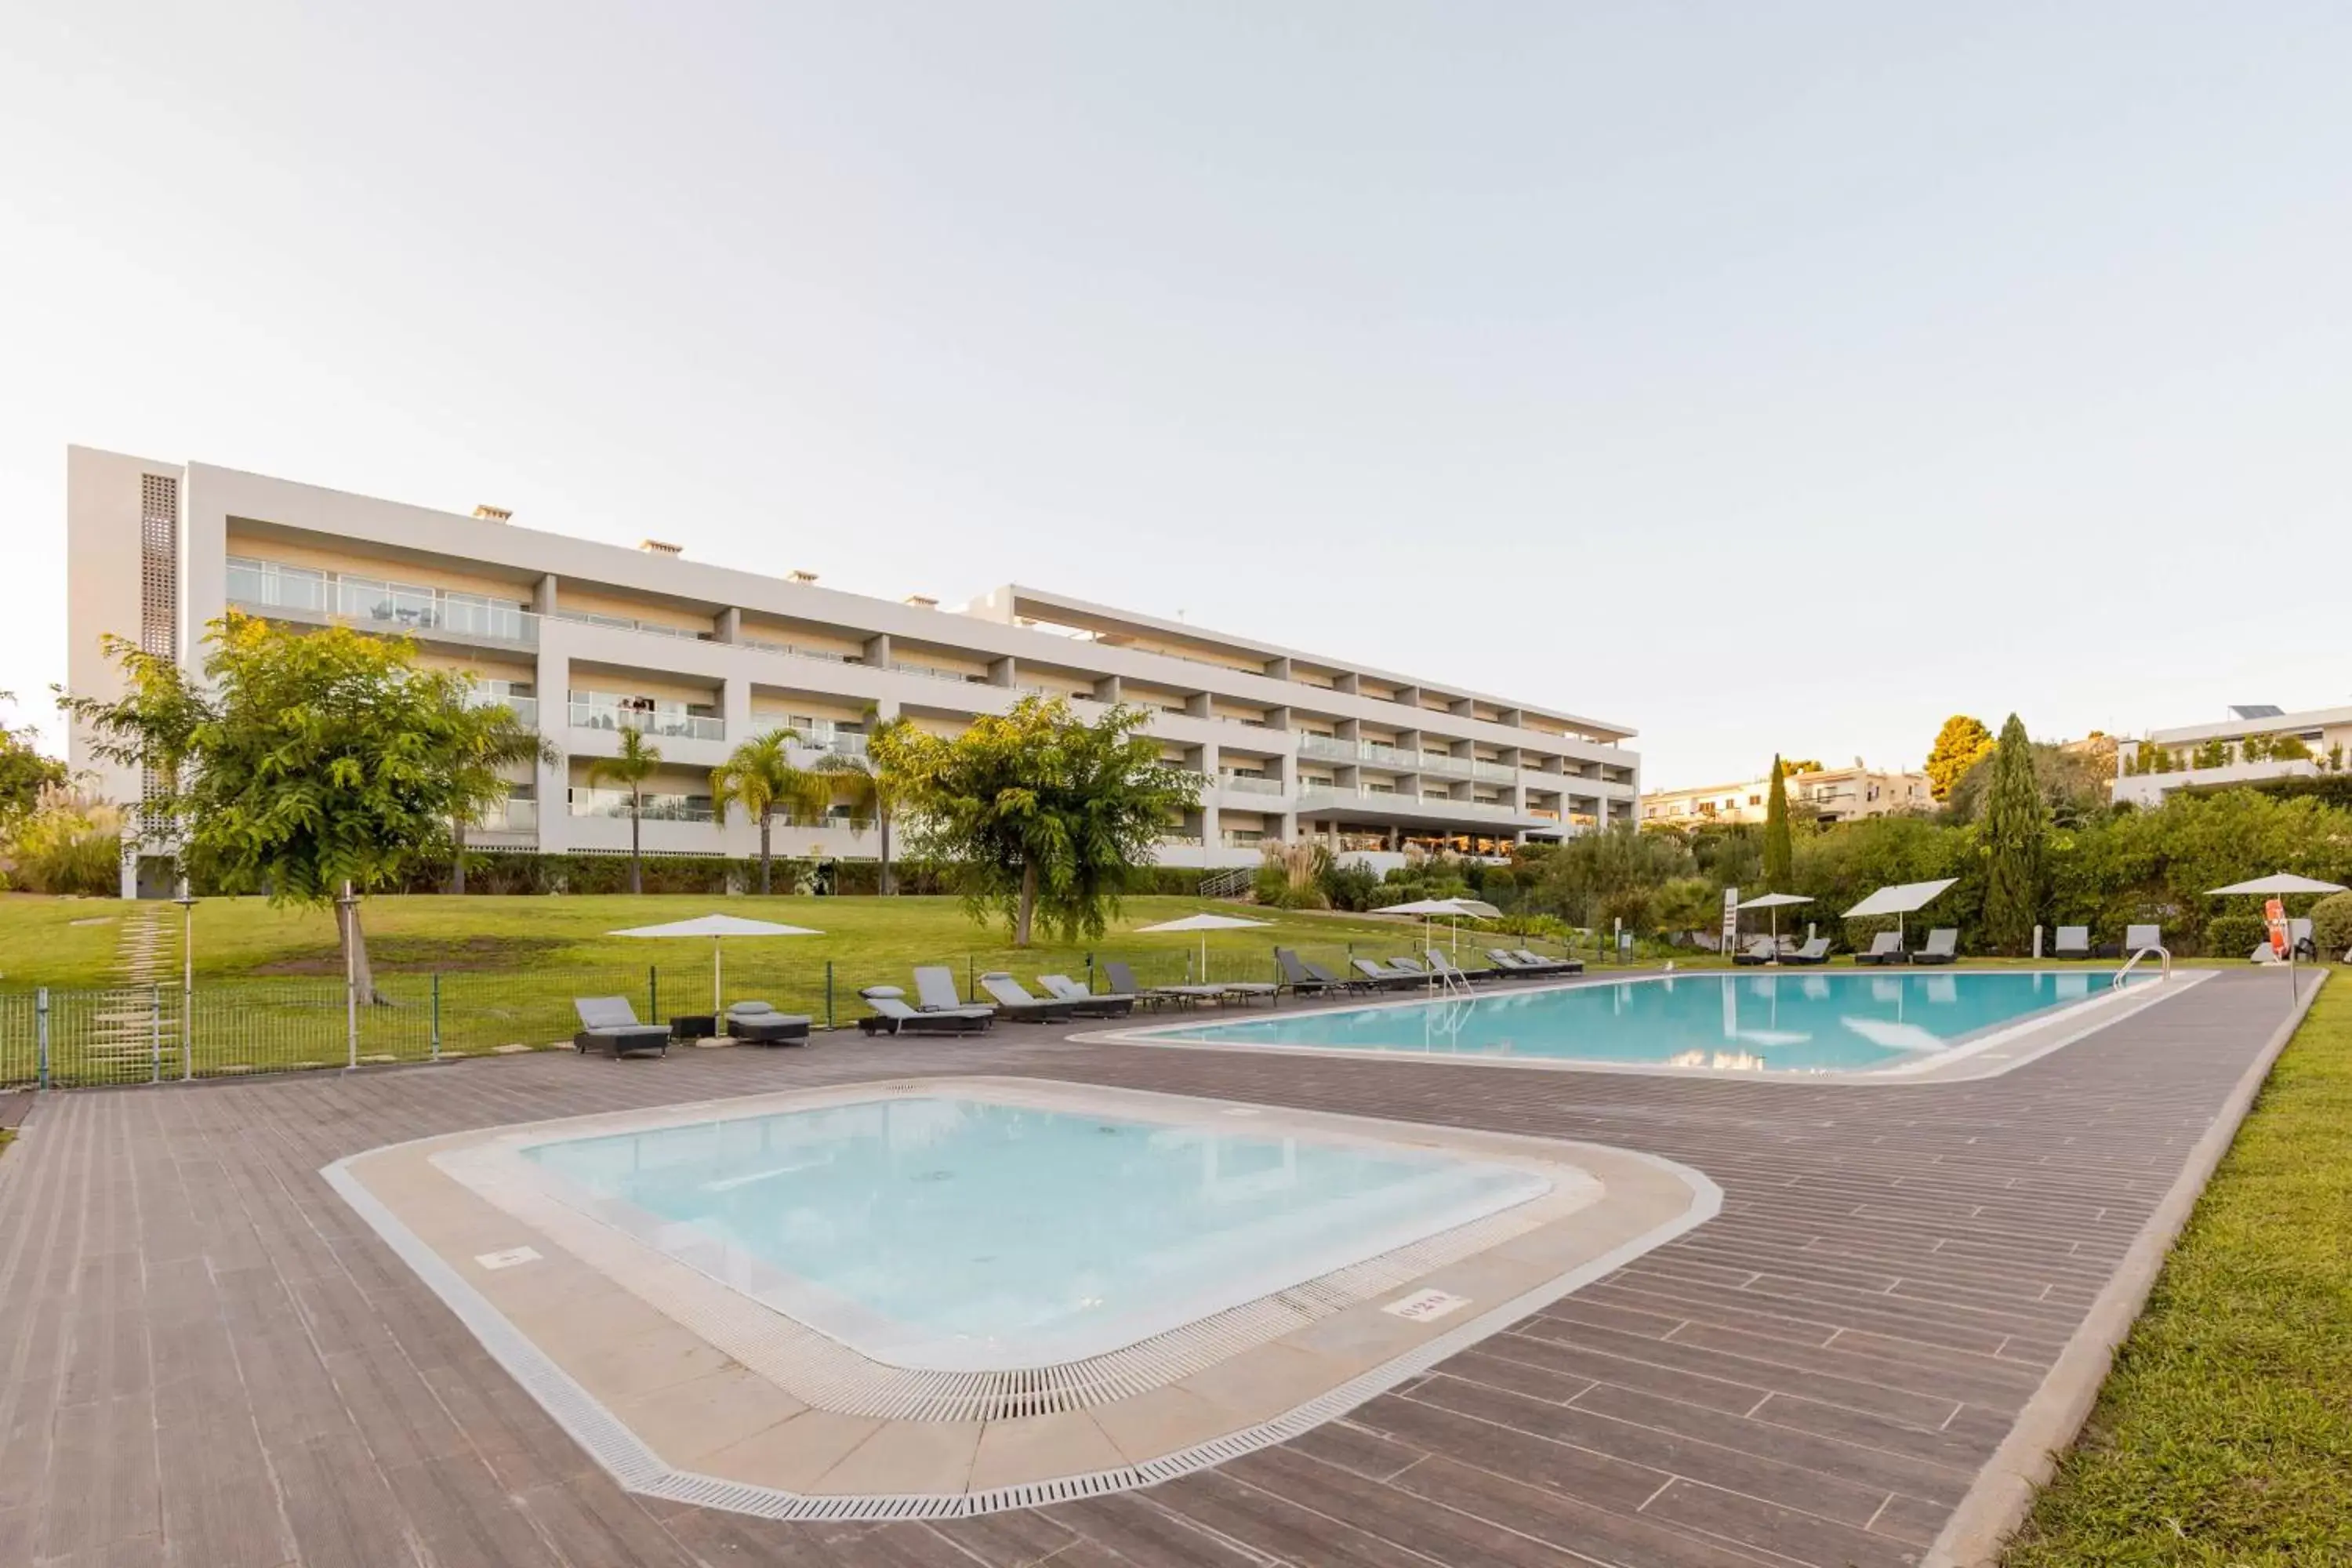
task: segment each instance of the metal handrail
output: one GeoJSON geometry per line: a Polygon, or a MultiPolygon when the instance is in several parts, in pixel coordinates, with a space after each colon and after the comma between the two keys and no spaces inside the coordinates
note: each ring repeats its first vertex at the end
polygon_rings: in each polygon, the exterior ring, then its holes
{"type": "Polygon", "coordinates": [[[2172,957],[2168,949],[2160,945],[2145,946],[2133,953],[2118,972],[2114,984],[2119,989],[2140,960],[2151,953],[2158,954],[2161,963],[2161,980],[2169,981],[2172,973],[2172,957]]]}

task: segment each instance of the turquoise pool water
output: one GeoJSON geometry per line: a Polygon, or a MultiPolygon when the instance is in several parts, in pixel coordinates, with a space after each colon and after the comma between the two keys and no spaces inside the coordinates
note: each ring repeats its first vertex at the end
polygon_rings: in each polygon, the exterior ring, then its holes
{"type": "Polygon", "coordinates": [[[1150,1034],[1222,1045],[1260,1045],[1488,1058],[1532,1058],[1794,1072],[1883,1069],[1928,1058],[2002,1025],[2110,991],[2113,971],[1783,972],[1773,973],[1706,973],[1260,1018],[1245,1022],[1181,1026],[1150,1034]]]}
{"type": "Polygon", "coordinates": [[[904,1366],[962,1369],[1037,1365],[1102,1353],[1542,1194],[1551,1184],[1538,1173],[1414,1150],[1324,1143],[1235,1129],[1160,1124],[949,1097],[912,1097],[536,1144],[524,1156],[559,1182],[552,1190],[663,1250],[876,1359],[904,1366]]]}

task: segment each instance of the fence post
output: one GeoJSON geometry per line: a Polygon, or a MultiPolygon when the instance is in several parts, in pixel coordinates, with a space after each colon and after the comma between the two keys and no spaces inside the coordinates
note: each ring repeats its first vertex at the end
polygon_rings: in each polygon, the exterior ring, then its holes
{"type": "Polygon", "coordinates": [[[648,964],[649,1005],[648,1010],[648,1022],[659,1021],[660,1014],[658,996],[658,976],[657,964],[648,964]]]}
{"type": "Polygon", "coordinates": [[[963,991],[964,997],[968,999],[975,994],[976,962],[974,955],[967,953],[967,982],[963,991]]]}
{"type": "Polygon", "coordinates": [[[824,998],[825,1027],[829,1030],[835,1028],[835,983],[834,962],[829,958],[825,963],[824,978],[824,998]]]}
{"type": "Polygon", "coordinates": [[[160,1082],[161,1062],[161,993],[159,985],[152,985],[151,990],[151,1084],[160,1082]]]}
{"type": "Polygon", "coordinates": [[[37,1082],[40,1089],[47,1090],[50,1086],[50,1017],[49,993],[47,987],[37,988],[36,1006],[37,1055],[37,1082]]]}
{"type": "Polygon", "coordinates": [[[1095,988],[1095,956],[1090,949],[1085,955],[1086,989],[1091,994],[1095,988]]]}
{"type": "Polygon", "coordinates": [[[192,975],[182,992],[183,1005],[181,1022],[183,1044],[183,1082],[193,1081],[193,1051],[194,1010],[192,975]]]}
{"type": "Polygon", "coordinates": [[[431,976],[431,1027],[430,1045],[431,1059],[437,1062],[440,1057],[442,1044],[441,1025],[441,975],[435,971],[431,976]]]}

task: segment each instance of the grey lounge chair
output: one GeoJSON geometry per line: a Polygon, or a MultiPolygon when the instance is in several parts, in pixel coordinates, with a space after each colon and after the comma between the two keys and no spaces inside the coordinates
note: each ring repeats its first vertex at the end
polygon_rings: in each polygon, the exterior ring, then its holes
{"type": "Polygon", "coordinates": [[[1104,974],[1115,992],[1133,995],[1156,1004],[1173,1003],[1181,1005],[1223,999],[1223,988],[1215,985],[1189,984],[1174,985],[1143,987],[1136,982],[1126,961],[1106,960],[1101,966],[1104,974]]]}
{"type": "Polygon", "coordinates": [[[1854,962],[1860,965],[1900,964],[1908,962],[1908,956],[1902,948],[1900,932],[1889,931],[1877,933],[1869,950],[1854,954],[1854,962]]]}
{"type": "Polygon", "coordinates": [[[631,1003],[625,996],[575,998],[575,1008],[583,1026],[574,1036],[575,1051],[585,1055],[593,1047],[609,1050],[615,1060],[625,1055],[646,1053],[666,1056],[670,1041],[670,1030],[665,1026],[642,1024],[635,1018],[631,1003]]]}
{"type": "Polygon", "coordinates": [[[1564,973],[1564,966],[1551,961],[1525,956],[1512,950],[1490,949],[1485,951],[1492,965],[1507,973],[1528,978],[1550,976],[1564,973]]]}
{"type": "Polygon", "coordinates": [[[1743,948],[1733,954],[1733,961],[1736,965],[1763,965],[1774,962],[1779,955],[1777,941],[1769,936],[1760,936],[1752,940],[1743,948]]]}
{"type": "Polygon", "coordinates": [[[989,1004],[965,1001],[953,982],[951,970],[943,965],[916,966],[913,971],[919,1010],[927,1012],[950,1011],[969,1007],[987,1008],[989,1004]]]}
{"type": "Polygon", "coordinates": [[[1283,985],[1299,994],[1317,994],[1349,988],[1354,983],[1345,981],[1308,961],[1302,960],[1293,950],[1278,947],[1273,951],[1283,977],[1283,985]]]}
{"type": "Polygon", "coordinates": [[[860,1029],[869,1037],[878,1034],[968,1034],[983,1032],[992,1026],[995,1016],[993,1009],[971,1007],[924,1012],[907,1005],[901,987],[879,985],[862,988],[859,994],[874,1013],[858,1020],[860,1029]]]}
{"type": "Polygon", "coordinates": [[[1358,957],[1350,960],[1351,966],[1361,978],[1362,983],[1378,989],[1394,989],[1403,985],[1422,984],[1422,979],[1387,968],[1367,958],[1358,957]]]}
{"type": "Polygon", "coordinates": [[[1004,1017],[1029,1022],[1067,1022],[1075,1016],[1073,1004],[1055,998],[1039,998],[1027,992],[1012,974],[1006,972],[990,972],[980,975],[979,982],[1004,1017]]]}
{"type": "Polygon", "coordinates": [[[782,1013],[764,1001],[740,1001],[730,1005],[723,1020],[726,1035],[751,1043],[768,1045],[784,1044],[807,1045],[813,1022],[812,1016],[782,1013]]]}
{"type": "Polygon", "coordinates": [[[2090,957],[2089,927],[2081,925],[2063,926],[2056,927],[2053,953],[2053,957],[2081,959],[2090,957]]]}
{"type": "Polygon", "coordinates": [[[1909,961],[1915,964],[1949,964],[1957,957],[1957,942],[1958,933],[1957,928],[1937,928],[1931,931],[1926,943],[1909,961]]]}
{"type": "Polygon", "coordinates": [[[1793,952],[1782,955],[1781,963],[1788,965],[1817,965],[1826,963],[1829,956],[1830,938],[1816,935],[1793,952]]]}
{"type": "Polygon", "coordinates": [[[1565,973],[1581,973],[1585,967],[1583,961],[1569,956],[1563,956],[1556,959],[1545,958],[1525,948],[1511,951],[1524,962],[1540,963],[1554,966],[1565,973]]]}
{"type": "Polygon", "coordinates": [[[1432,949],[1429,954],[1429,961],[1433,970],[1442,976],[1461,980],[1466,983],[1491,981],[1505,977],[1507,972],[1495,967],[1468,970],[1460,965],[1443,951],[1432,949]]]}
{"type": "Polygon", "coordinates": [[[1069,976],[1059,974],[1041,974],[1038,981],[1054,997],[1071,1004],[1077,1017],[1114,1017],[1129,1016],[1139,999],[1131,994],[1118,993],[1094,994],[1069,976]]]}
{"type": "Polygon", "coordinates": [[[2158,924],[2128,924],[2124,943],[2124,956],[2127,958],[2146,949],[2163,947],[2161,928],[2158,924]]]}

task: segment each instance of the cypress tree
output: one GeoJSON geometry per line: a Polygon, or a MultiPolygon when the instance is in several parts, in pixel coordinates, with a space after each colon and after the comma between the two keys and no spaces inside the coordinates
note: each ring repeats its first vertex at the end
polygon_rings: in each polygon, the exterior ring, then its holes
{"type": "Polygon", "coordinates": [[[2041,910],[2045,883],[2046,810],[2035,773],[2032,745],[2021,720],[2011,713],[2002,729],[1995,754],[1985,819],[1988,864],[1984,914],[1988,939],[1998,949],[2017,953],[2027,950],[2041,910]]]}
{"type": "Polygon", "coordinates": [[[1776,754],[1769,778],[1763,851],[1763,873],[1768,891],[1786,891],[1791,879],[1792,850],[1782,758],[1776,754]]]}

